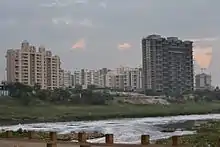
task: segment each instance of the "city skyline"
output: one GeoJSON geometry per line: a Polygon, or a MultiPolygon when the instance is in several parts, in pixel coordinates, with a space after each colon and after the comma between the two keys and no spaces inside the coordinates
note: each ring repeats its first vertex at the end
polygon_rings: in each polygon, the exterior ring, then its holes
{"type": "Polygon", "coordinates": [[[32,86],[39,85],[43,89],[51,89],[73,87],[80,85],[84,88],[88,88],[89,86],[93,85],[100,88],[111,88],[129,90],[142,90],[142,69],[139,67],[134,68],[124,67],[119,67],[116,69],[109,69],[105,68],[99,69],[82,69],[77,71],[71,72],[66,70],[61,67],[62,62],[59,56],[55,55],[50,51],[43,46],[36,47],[25,40],[21,44],[19,49],[8,49],[6,55],[6,62],[7,82],[11,83],[18,82],[27,85],[32,86]]]}
{"type": "MultiPolygon", "coordinates": [[[[182,1],[167,0],[165,3],[158,0],[126,0],[126,6],[124,0],[118,1],[114,0],[108,1],[100,0],[88,1],[84,0],[78,1],[69,1],[65,0],[61,1],[34,1],[20,0],[18,3],[10,0],[2,0],[0,5],[1,9],[0,24],[1,36],[1,54],[5,55],[6,50],[12,48],[18,48],[20,43],[24,40],[28,40],[30,43],[38,46],[42,44],[49,49],[55,54],[59,55],[63,63],[62,68],[70,70],[84,68],[100,68],[104,67],[113,68],[122,65],[126,65],[133,67],[141,63],[141,54],[140,39],[144,36],[151,34],[160,34],[163,36],[177,36],[184,40],[194,40],[194,50],[197,50],[197,58],[203,58],[206,63],[199,62],[208,66],[207,72],[211,72],[214,86],[220,83],[218,64],[218,55],[220,52],[218,49],[220,47],[219,38],[220,31],[218,27],[220,23],[220,19],[216,15],[219,11],[217,7],[220,3],[218,0],[206,1],[208,0],[182,1]],[[213,57],[210,60],[210,55],[210,49],[213,57]],[[203,52],[200,50],[205,50],[209,52],[203,52]],[[10,13],[7,9],[10,8],[10,13]]],[[[5,64],[5,58],[2,58],[0,66],[0,78],[4,80],[5,64]]],[[[196,71],[199,72],[200,68],[196,66],[196,71]]]]}

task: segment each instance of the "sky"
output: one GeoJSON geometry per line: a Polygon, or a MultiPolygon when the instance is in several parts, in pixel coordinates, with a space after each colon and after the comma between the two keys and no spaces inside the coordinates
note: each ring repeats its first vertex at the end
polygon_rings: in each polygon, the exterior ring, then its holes
{"type": "Polygon", "coordinates": [[[103,68],[101,67],[115,68],[121,65],[133,67],[137,66],[141,64],[141,49],[140,44],[141,38],[153,34],[159,34],[167,37],[174,36],[184,40],[194,40],[194,46],[195,70],[198,74],[201,68],[207,68],[206,72],[211,73],[213,84],[220,85],[220,72],[218,56],[220,55],[220,17],[219,0],[15,0],[0,0],[0,54],[2,57],[0,63],[0,79],[4,79],[6,62],[5,57],[7,49],[14,48],[20,48],[20,44],[23,40],[27,40],[31,44],[37,46],[42,45],[61,57],[62,64],[62,68],[72,71],[76,69],[85,68],[103,68]]]}

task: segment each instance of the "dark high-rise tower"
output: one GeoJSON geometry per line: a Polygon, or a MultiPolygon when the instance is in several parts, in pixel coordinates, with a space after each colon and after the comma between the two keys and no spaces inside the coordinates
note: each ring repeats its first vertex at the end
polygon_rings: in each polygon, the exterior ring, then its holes
{"type": "Polygon", "coordinates": [[[193,90],[193,85],[194,87],[193,80],[193,55],[192,46],[193,42],[189,41],[182,41],[175,37],[164,38],[159,35],[151,35],[142,39],[142,55],[143,77],[143,86],[144,90],[152,90],[155,92],[161,92],[165,94],[177,94],[181,93],[185,91],[189,91],[193,90]]]}

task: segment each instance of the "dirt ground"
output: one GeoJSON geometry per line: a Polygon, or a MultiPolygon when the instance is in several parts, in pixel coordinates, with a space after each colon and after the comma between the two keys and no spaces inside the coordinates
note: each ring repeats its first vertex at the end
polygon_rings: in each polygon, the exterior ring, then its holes
{"type": "MultiPolygon", "coordinates": [[[[34,142],[30,142],[18,141],[4,140],[0,140],[0,147],[46,147],[46,143],[34,142]]],[[[58,144],[57,147],[79,147],[79,145],[67,144],[58,144]]]]}
{"type": "MultiPolygon", "coordinates": [[[[13,140],[0,140],[0,147],[47,147],[46,143],[44,142],[45,143],[39,142],[35,142],[21,141],[17,140],[19,141],[13,140]]],[[[122,145],[93,145],[90,147],[141,147],[141,145],[129,145],[123,144],[125,145],[120,144],[122,145]]],[[[80,145],[63,143],[59,143],[58,142],[57,147],[80,147],[80,145]]],[[[165,145],[167,146],[159,145],[147,145],[147,147],[173,147],[170,145],[165,145]]],[[[183,146],[179,146],[177,147],[181,147],[183,146]]]]}

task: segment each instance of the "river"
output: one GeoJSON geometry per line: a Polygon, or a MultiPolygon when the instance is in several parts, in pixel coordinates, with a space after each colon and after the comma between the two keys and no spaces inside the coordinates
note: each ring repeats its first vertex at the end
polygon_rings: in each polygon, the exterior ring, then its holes
{"type": "MultiPolygon", "coordinates": [[[[59,133],[68,133],[72,131],[93,131],[95,130],[100,131],[106,134],[110,133],[114,134],[114,141],[118,143],[140,143],[140,137],[142,134],[146,134],[150,135],[151,140],[155,140],[163,138],[167,138],[171,136],[176,135],[192,134],[195,132],[189,131],[177,131],[173,132],[165,133],[159,131],[158,125],[183,122],[191,120],[201,120],[216,119],[220,119],[220,114],[208,114],[206,115],[187,115],[183,116],[163,117],[140,118],[130,119],[105,120],[97,121],[88,121],[66,122],[49,123],[27,124],[22,124],[10,126],[4,126],[0,127],[0,129],[11,130],[16,130],[20,128],[29,130],[44,131],[56,131],[59,133]]],[[[100,139],[88,140],[91,142],[103,142],[106,140],[103,138],[98,138],[100,139]]]]}

